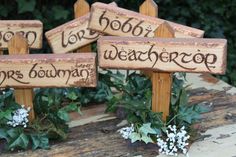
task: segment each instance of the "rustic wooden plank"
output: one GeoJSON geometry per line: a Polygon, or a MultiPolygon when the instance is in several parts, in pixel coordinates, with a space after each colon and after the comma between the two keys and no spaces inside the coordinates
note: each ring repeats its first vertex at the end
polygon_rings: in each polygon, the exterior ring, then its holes
{"type": "MultiPolygon", "coordinates": [[[[120,36],[153,37],[154,37],[154,33],[158,26],[164,22],[165,20],[144,15],[131,11],[117,7],[106,5],[108,4],[98,3],[99,2],[92,4],[91,11],[91,16],[89,26],[91,29],[112,35],[120,36]]],[[[168,22],[175,31],[175,37],[202,37],[204,33],[204,31],[179,24],[168,21],[166,21],[167,22],[168,22]]]]}
{"type": "MultiPolygon", "coordinates": [[[[172,79],[172,74],[167,72],[153,72],[152,75],[152,110],[155,112],[162,112],[163,114],[163,120],[167,121],[166,120],[167,116],[169,116],[169,111],[171,95],[172,79]]],[[[165,22],[159,26],[155,33],[156,38],[157,37],[164,38],[174,38],[174,31],[168,23],[165,22]]]]}
{"type": "MultiPolygon", "coordinates": [[[[32,122],[35,118],[34,110],[33,105],[33,98],[34,96],[33,89],[15,89],[14,91],[15,101],[20,104],[23,105],[25,105],[26,108],[30,107],[29,117],[29,121],[32,122]]],[[[29,54],[29,48],[27,39],[21,35],[17,33],[17,34],[12,37],[8,43],[9,56],[10,55],[20,54],[19,55],[29,54]]]]}
{"type": "MultiPolygon", "coordinates": [[[[158,17],[158,7],[156,3],[152,0],[145,0],[139,8],[139,12],[142,14],[154,17],[158,17]]],[[[142,73],[149,77],[151,77],[152,73],[152,71],[142,71],[142,73]]]]}
{"type": "Polygon", "coordinates": [[[85,87],[95,87],[97,83],[96,68],[96,53],[82,53],[76,54],[37,54],[23,55],[19,55],[3,56],[5,55],[0,56],[0,87],[28,88],[31,87],[78,87],[76,86],[85,87]]]}
{"type": "Polygon", "coordinates": [[[107,107],[107,105],[103,104],[99,105],[95,104],[94,105],[90,105],[86,107],[82,107],[82,110],[81,108],[82,115],[77,112],[74,112],[70,113],[70,116],[71,120],[68,124],[70,128],[71,128],[87,124],[92,123],[114,119],[116,118],[115,115],[116,114],[109,113],[105,113],[105,111],[107,107]]]}
{"type": "Polygon", "coordinates": [[[174,72],[178,71],[183,72],[205,72],[217,74],[224,74],[226,65],[226,61],[227,41],[224,39],[212,39],[194,38],[190,40],[189,39],[179,38],[172,39],[170,38],[155,38],[133,37],[101,37],[98,41],[99,62],[99,66],[103,68],[111,68],[144,70],[146,69],[155,70],[159,70],[167,72],[174,72]]]}
{"type": "Polygon", "coordinates": [[[98,32],[91,30],[88,29],[88,25],[90,14],[87,14],[83,16],[75,19],[66,23],[47,32],[45,34],[50,46],[52,49],[53,53],[58,53],[60,54],[70,52],[88,44],[89,44],[97,40],[100,34],[98,32]]]}
{"type": "Polygon", "coordinates": [[[27,37],[28,43],[30,48],[39,49],[42,47],[42,38],[43,26],[41,22],[37,20],[0,20],[0,49],[6,49],[8,45],[7,44],[10,40],[16,33],[21,33],[26,39],[27,37]]]}
{"type": "MultiPolygon", "coordinates": [[[[90,12],[90,7],[86,0],[77,0],[74,5],[74,12],[75,18],[78,18],[84,15],[85,15],[90,12]]],[[[92,45],[86,45],[82,47],[78,50],[76,51],[79,52],[90,52],[92,51],[91,46],[92,45]]]]}
{"type": "MultiPolygon", "coordinates": [[[[123,139],[117,132],[118,128],[117,126],[120,122],[120,120],[116,119],[103,122],[96,123],[92,123],[79,127],[71,128],[68,139],[64,142],[54,143],[50,150],[40,150],[10,153],[2,153],[1,156],[4,157],[12,156],[17,157],[32,156],[37,157],[64,156],[71,157],[75,156],[90,157],[92,156],[97,157],[105,156],[114,157],[120,156],[125,157],[136,156],[141,155],[139,156],[150,157],[158,155],[158,148],[154,147],[153,145],[149,145],[137,143],[131,144],[126,140],[123,139]]],[[[236,120],[236,95],[226,94],[227,90],[226,89],[221,91],[204,89],[204,86],[194,89],[189,89],[188,92],[190,95],[190,103],[194,104],[197,103],[202,103],[202,106],[206,106],[210,107],[210,111],[202,115],[203,117],[199,124],[196,124],[195,127],[204,131],[210,128],[214,128],[219,126],[223,126],[229,124],[235,124],[236,120]]],[[[212,86],[216,86],[224,84],[228,88],[229,85],[222,83],[208,74],[204,74],[199,77],[198,80],[194,77],[193,79],[200,83],[199,80],[201,80],[204,85],[207,81],[212,86]]],[[[226,134],[223,131],[222,134],[226,134]]],[[[194,75],[192,74],[186,74],[189,75],[194,75]]]]}

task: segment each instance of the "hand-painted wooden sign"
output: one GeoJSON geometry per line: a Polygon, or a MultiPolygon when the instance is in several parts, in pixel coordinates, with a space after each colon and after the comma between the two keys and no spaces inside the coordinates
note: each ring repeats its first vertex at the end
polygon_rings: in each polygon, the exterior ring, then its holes
{"type": "Polygon", "coordinates": [[[29,46],[30,48],[39,49],[42,47],[42,38],[43,26],[41,22],[36,20],[0,20],[0,49],[6,49],[8,45],[7,45],[10,39],[17,33],[19,33],[23,35],[28,41],[29,46]]]}
{"type": "MultiPolygon", "coordinates": [[[[164,22],[165,20],[157,18],[144,15],[131,11],[117,7],[106,5],[108,4],[98,3],[99,2],[92,4],[91,13],[91,17],[89,25],[89,28],[98,31],[112,35],[120,36],[124,36],[147,37],[154,37],[154,33],[158,26],[164,22]]],[[[204,31],[197,29],[189,27],[175,23],[167,21],[175,31],[175,36],[176,38],[181,37],[202,37],[204,33],[204,31]]]]}
{"type": "Polygon", "coordinates": [[[47,39],[52,49],[53,53],[66,53],[72,51],[97,40],[100,34],[98,32],[91,30],[88,29],[88,25],[90,14],[90,13],[75,19],[71,21],[53,29],[45,33],[47,39]]]}
{"type": "Polygon", "coordinates": [[[0,87],[28,88],[31,87],[85,87],[95,87],[97,82],[96,73],[96,53],[76,53],[72,54],[42,54],[20,55],[0,55],[0,87]]]}
{"type": "Polygon", "coordinates": [[[98,41],[99,62],[99,66],[103,68],[110,68],[133,69],[145,69],[158,70],[170,72],[205,72],[217,74],[222,74],[225,72],[226,62],[227,40],[223,39],[208,39],[196,38],[191,40],[178,38],[173,39],[169,38],[155,38],[133,37],[101,37],[98,41]]]}

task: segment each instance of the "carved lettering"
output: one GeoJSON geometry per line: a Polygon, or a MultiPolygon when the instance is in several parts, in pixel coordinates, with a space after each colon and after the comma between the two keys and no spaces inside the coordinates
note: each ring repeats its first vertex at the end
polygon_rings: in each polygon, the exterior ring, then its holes
{"type": "Polygon", "coordinates": [[[226,40],[222,39],[215,40],[209,39],[196,39],[192,40],[184,39],[169,39],[159,38],[155,39],[131,37],[101,37],[98,42],[99,61],[99,65],[104,68],[110,68],[133,69],[147,69],[168,71],[199,72],[220,73],[224,73],[225,63],[226,40]]]}
{"type": "Polygon", "coordinates": [[[134,36],[138,36],[149,37],[150,33],[154,31],[151,27],[150,25],[146,27],[145,25],[141,25],[145,22],[143,20],[139,21],[138,21],[133,18],[129,18],[123,22],[122,21],[119,16],[115,16],[117,17],[114,19],[109,19],[107,16],[106,18],[107,12],[108,11],[103,11],[100,17],[99,18],[99,24],[102,28],[103,31],[106,32],[106,29],[110,29],[113,31],[121,31],[121,32],[129,34],[130,33],[134,36]]]}

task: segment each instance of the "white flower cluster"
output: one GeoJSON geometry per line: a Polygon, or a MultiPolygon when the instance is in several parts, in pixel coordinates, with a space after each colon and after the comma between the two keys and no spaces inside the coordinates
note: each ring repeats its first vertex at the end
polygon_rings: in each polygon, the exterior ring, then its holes
{"type": "Polygon", "coordinates": [[[169,125],[167,131],[166,130],[167,137],[165,141],[161,139],[157,136],[157,144],[160,148],[159,147],[159,152],[168,155],[173,155],[177,156],[178,155],[178,151],[180,151],[184,154],[187,154],[187,147],[189,144],[187,142],[190,137],[187,133],[184,126],[181,129],[177,130],[175,125],[171,126],[172,125],[169,125]]]}
{"type": "Polygon", "coordinates": [[[22,108],[18,109],[17,110],[13,112],[12,120],[7,122],[7,124],[12,126],[15,127],[21,125],[22,125],[26,128],[27,126],[28,120],[29,122],[28,118],[29,114],[28,114],[30,110],[30,108],[29,106],[26,110],[24,107],[24,105],[22,105],[22,108]]]}
{"type": "Polygon", "coordinates": [[[118,131],[124,139],[128,139],[130,135],[134,132],[134,126],[132,123],[130,127],[126,127],[122,128],[119,130],[118,131]]]}

